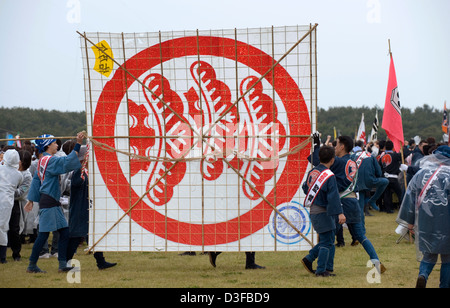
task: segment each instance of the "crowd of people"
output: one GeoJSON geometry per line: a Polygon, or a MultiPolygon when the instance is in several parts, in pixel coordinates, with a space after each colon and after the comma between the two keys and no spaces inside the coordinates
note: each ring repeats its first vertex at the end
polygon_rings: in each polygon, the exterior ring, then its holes
{"type": "Polygon", "coordinates": [[[394,152],[394,142],[382,140],[365,145],[363,141],[354,142],[349,136],[340,136],[332,143],[330,136],[324,144],[320,143],[320,133],[314,133],[314,152],[308,159],[316,167],[311,170],[303,187],[306,197],[305,205],[310,206],[310,213],[313,226],[319,234],[319,242],[302,261],[306,270],[319,276],[332,276],[335,247],[346,245],[342,235],[342,225],[346,223],[352,237],[352,246],[360,242],[380,274],[387,270],[379,259],[372,244],[365,234],[365,216],[372,215],[369,209],[385,212],[391,214],[398,209],[399,213],[397,220],[399,224],[407,225],[408,232],[415,235],[420,253],[420,268],[416,286],[424,288],[440,254],[442,264],[441,268],[440,287],[450,288],[450,209],[448,205],[450,196],[450,147],[445,143],[436,143],[434,137],[421,141],[416,145],[414,140],[406,142],[400,153],[394,152]],[[313,263],[317,258],[317,269],[313,270],[313,263]]]}
{"type": "MultiPolygon", "coordinates": [[[[342,225],[346,225],[352,237],[352,246],[361,245],[380,274],[387,271],[370,240],[366,235],[365,217],[372,215],[370,211],[383,211],[390,214],[399,211],[398,222],[407,225],[408,231],[417,236],[422,254],[417,287],[424,287],[437,261],[437,257],[441,254],[441,287],[450,287],[450,211],[448,205],[450,189],[450,147],[436,142],[435,138],[429,138],[416,144],[414,140],[406,142],[401,153],[395,153],[393,141],[380,140],[366,144],[362,141],[354,142],[349,136],[340,136],[332,143],[329,137],[322,145],[319,133],[313,134],[314,150],[308,159],[313,166],[302,188],[306,195],[305,206],[309,208],[312,223],[319,236],[319,242],[301,262],[309,273],[324,277],[334,276],[334,257],[336,248],[345,245],[342,225]],[[424,214],[419,219],[418,215],[422,210],[424,214]],[[317,259],[317,269],[312,268],[317,259]]],[[[73,269],[66,263],[73,257],[79,245],[88,236],[89,206],[87,167],[85,163],[87,146],[81,146],[85,137],[84,133],[79,133],[76,139],[62,143],[50,135],[43,135],[36,139],[36,145],[24,141],[21,148],[13,146],[3,146],[0,150],[0,264],[7,263],[7,247],[11,248],[13,260],[21,260],[21,246],[26,237],[33,245],[27,272],[32,273],[44,273],[37,265],[39,258],[54,256],[58,258],[58,271],[65,272],[73,269]],[[53,233],[52,251],[48,249],[49,233],[53,233]]],[[[103,253],[97,251],[94,255],[99,269],[111,268],[115,263],[106,262],[103,253]]],[[[264,268],[254,263],[255,253],[247,253],[247,268],[264,268]]],[[[214,267],[218,253],[210,253],[210,262],[214,267]]]]}
{"type": "MultiPolygon", "coordinates": [[[[87,150],[82,144],[85,137],[84,133],[79,133],[76,140],[69,140],[63,144],[52,136],[46,134],[38,137],[34,145],[29,142],[24,142],[20,148],[15,146],[2,146],[0,153],[0,264],[7,263],[7,247],[11,247],[13,260],[21,261],[21,247],[25,240],[34,244],[27,269],[29,273],[44,273],[37,265],[39,258],[58,257],[58,271],[66,272],[72,269],[68,264],[82,241],[86,240],[88,234],[89,208],[87,166],[85,162],[87,150]],[[48,241],[51,232],[53,236],[50,252],[48,241]]],[[[94,254],[99,270],[111,267],[116,264],[107,262],[100,251],[94,254]]]]}

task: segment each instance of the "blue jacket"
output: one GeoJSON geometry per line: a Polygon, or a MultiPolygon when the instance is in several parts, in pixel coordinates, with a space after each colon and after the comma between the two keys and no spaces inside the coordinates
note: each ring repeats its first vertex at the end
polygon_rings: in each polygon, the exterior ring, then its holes
{"type": "MultiPolygon", "coordinates": [[[[64,157],[60,157],[52,156],[49,161],[45,173],[45,178],[42,185],[38,175],[38,170],[34,175],[27,198],[31,201],[38,202],[40,201],[40,194],[46,194],[50,196],[54,199],[59,202],[61,195],[59,179],[59,175],[67,173],[76,169],[81,168],[81,165],[79,161],[77,152],[73,151],[69,155],[64,157]]],[[[44,156],[51,155],[45,152],[44,156]]]]}
{"type": "MultiPolygon", "coordinates": [[[[326,212],[318,214],[311,214],[311,219],[314,229],[319,233],[327,232],[336,229],[335,216],[343,213],[342,207],[340,202],[339,193],[337,188],[336,177],[332,176],[323,184],[314,201],[312,206],[315,205],[325,208],[326,212]]],[[[302,187],[305,194],[308,194],[310,186],[314,184],[315,180],[320,173],[327,169],[324,165],[320,164],[308,173],[308,176],[302,187]]]]}
{"type": "MultiPolygon", "coordinates": [[[[353,182],[355,177],[357,174],[357,169],[356,164],[351,158],[350,153],[341,157],[335,157],[335,162],[329,169],[335,174],[336,178],[337,185],[339,193],[345,192],[353,182]]],[[[361,212],[357,198],[343,198],[339,200],[343,203],[342,204],[343,212],[346,217],[347,223],[359,223],[361,220],[361,212]]],[[[318,154],[320,148],[316,147],[313,153],[313,161],[315,165],[319,160],[318,154]]]]}
{"type": "MultiPolygon", "coordinates": [[[[374,156],[370,156],[363,159],[358,169],[358,174],[357,183],[355,191],[361,191],[370,190],[374,187],[377,182],[377,178],[382,177],[382,171],[380,166],[378,162],[374,156]]],[[[356,161],[357,157],[359,156],[360,152],[358,152],[352,155],[352,159],[356,161]]]]}
{"type": "MultiPolygon", "coordinates": [[[[329,169],[335,174],[339,192],[343,192],[352,184],[354,176],[356,175],[357,169],[355,168],[356,164],[348,161],[351,160],[350,153],[342,157],[335,157],[335,162],[329,169]]],[[[313,156],[313,163],[315,167],[319,165],[319,157],[318,155],[319,149],[318,147],[314,149],[313,156]]],[[[307,158],[311,163],[311,156],[307,158]]]]}
{"type": "Polygon", "coordinates": [[[81,169],[78,169],[73,172],[71,182],[70,198],[69,217],[69,237],[83,237],[87,236],[89,227],[89,192],[88,177],[86,176],[84,181],[81,177],[81,169]]]}
{"type": "Polygon", "coordinates": [[[412,155],[411,166],[413,166],[417,165],[417,162],[425,156],[419,148],[420,147],[416,147],[412,152],[410,155],[412,155]]]}

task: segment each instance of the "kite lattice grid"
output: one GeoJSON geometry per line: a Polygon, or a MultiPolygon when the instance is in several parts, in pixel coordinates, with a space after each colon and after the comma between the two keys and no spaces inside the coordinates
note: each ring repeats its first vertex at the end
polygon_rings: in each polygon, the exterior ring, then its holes
{"type": "Polygon", "coordinates": [[[84,66],[88,134],[93,145],[89,159],[90,198],[94,201],[90,213],[90,246],[92,250],[107,251],[252,251],[308,250],[315,240],[307,209],[302,206],[304,196],[301,186],[308,167],[307,157],[310,151],[310,135],[316,125],[317,85],[316,54],[316,25],[246,29],[121,34],[105,33],[79,33],[84,66]]]}

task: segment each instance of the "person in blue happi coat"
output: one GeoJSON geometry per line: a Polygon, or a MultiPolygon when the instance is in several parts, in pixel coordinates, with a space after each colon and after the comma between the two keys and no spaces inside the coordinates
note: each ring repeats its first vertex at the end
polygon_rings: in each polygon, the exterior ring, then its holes
{"type": "MultiPolygon", "coordinates": [[[[89,205],[90,201],[89,196],[89,182],[87,172],[88,166],[86,163],[85,168],[81,168],[74,171],[71,178],[69,218],[69,240],[67,254],[67,261],[71,260],[76,252],[80,242],[81,242],[87,238],[89,229],[89,205]]],[[[103,252],[96,251],[93,256],[96,260],[98,269],[103,270],[114,266],[118,263],[112,263],[106,262],[103,252]]],[[[80,164],[84,165],[86,161],[87,148],[86,146],[82,146],[78,154],[80,164]]]]}
{"type": "Polygon", "coordinates": [[[60,235],[58,243],[59,252],[58,257],[59,265],[58,272],[67,272],[73,268],[67,266],[66,257],[67,248],[69,237],[69,232],[68,223],[64,215],[59,201],[61,195],[59,179],[59,175],[81,168],[81,166],[78,156],[82,143],[85,138],[85,133],[81,132],[77,134],[77,143],[71,153],[64,157],[57,157],[53,155],[57,152],[58,146],[53,136],[46,134],[39,137],[36,141],[36,147],[43,155],[39,161],[37,170],[33,178],[27,198],[29,200],[23,209],[29,213],[33,207],[33,202],[39,202],[39,233],[33,246],[31,255],[29,259],[28,273],[46,273],[37,266],[39,254],[48,238],[50,232],[57,231],[60,235]]]}
{"type": "Polygon", "coordinates": [[[401,205],[403,197],[403,192],[399,180],[400,169],[402,162],[402,157],[400,153],[394,152],[394,145],[392,141],[388,140],[385,145],[385,152],[380,156],[379,161],[382,171],[384,175],[388,180],[388,185],[386,188],[384,196],[384,202],[385,212],[390,214],[394,213],[393,210],[394,209],[393,204],[392,195],[394,192],[397,196],[401,205]]]}
{"type": "MultiPolygon", "coordinates": [[[[381,263],[377,254],[370,240],[366,237],[361,220],[361,212],[358,198],[354,190],[356,185],[358,169],[356,162],[351,159],[350,152],[353,148],[353,141],[351,137],[347,136],[339,136],[337,140],[335,149],[336,155],[334,162],[329,169],[335,174],[339,192],[340,199],[348,228],[354,240],[360,242],[373,263],[377,268],[379,272],[384,273],[386,269],[381,263]]],[[[315,165],[319,162],[318,155],[320,144],[320,135],[316,132],[313,136],[316,144],[312,157],[307,158],[315,165]]],[[[337,228],[342,228],[339,224],[337,228]]]]}
{"type": "Polygon", "coordinates": [[[365,152],[363,148],[360,148],[356,151],[355,151],[351,158],[356,162],[358,170],[357,183],[355,190],[359,192],[359,201],[361,220],[363,230],[366,232],[365,227],[365,210],[369,205],[375,210],[379,211],[376,202],[382,195],[389,183],[388,179],[384,178],[379,164],[375,157],[365,152]],[[376,188],[374,195],[370,196],[372,188],[376,188]]]}
{"type": "Polygon", "coordinates": [[[342,206],[340,202],[338,188],[335,176],[329,168],[334,163],[335,152],[333,147],[325,146],[320,149],[318,154],[320,161],[319,165],[309,172],[307,180],[302,187],[306,195],[305,205],[310,207],[310,214],[312,223],[314,228],[319,234],[319,243],[312,248],[307,256],[302,259],[302,263],[308,271],[318,276],[326,277],[333,276],[335,248],[334,242],[336,226],[336,215],[338,218],[338,223],[341,224],[345,223],[346,218],[343,212],[342,206]],[[316,271],[312,270],[312,264],[316,258],[318,259],[316,271]]]}

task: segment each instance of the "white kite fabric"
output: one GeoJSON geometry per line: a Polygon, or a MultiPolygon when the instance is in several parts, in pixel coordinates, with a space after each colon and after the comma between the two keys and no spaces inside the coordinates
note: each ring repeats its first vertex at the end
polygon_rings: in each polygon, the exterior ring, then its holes
{"type": "Polygon", "coordinates": [[[309,250],[317,240],[309,218],[309,211],[303,206],[304,194],[301,187],[309,167],[308,158],[311,148],[311,131],[315,131],[317,96],[316,41],[316,25],[246,29],[141,33],[79,33],[83,59],[88,137],[91,144],[88,163],[91,206],[90,211],[89,248],[95,251],[288,251],[309,250]]]}

